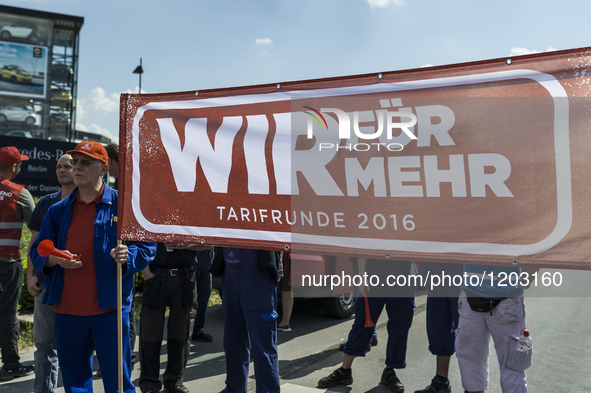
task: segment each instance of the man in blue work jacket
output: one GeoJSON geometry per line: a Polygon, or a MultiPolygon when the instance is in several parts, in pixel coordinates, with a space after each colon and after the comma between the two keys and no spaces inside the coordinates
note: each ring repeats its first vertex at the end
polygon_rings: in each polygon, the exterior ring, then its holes
{"type": "Polygon", "coordinates": [[[71,155],[76,189],[68,196],[50,208],[30,252],[35,268],[42,271],[47,277],[45,281],[46,293],[42,303],[52,305],[55,313],[55,336],[65,392],[92,391],[92,363],[93,341],[102,372],[105,391],[114,392],[118,390],[117,307],[117,264],[122,264],[123,276],[122,290],[123,296],[123,382],[124,392],[136,392],[130,378],[131,366],[131,351],[129,339],[129,310],[134,274],[148,265],[155,255],[155,243],[131,242],[126,245],[117,245],[117,191],[110,188],[101,180],[108,170],[108,155],[101,143],[86,141],[78,144],[75,149],[66,152],[71,155]],[[56,248],[75,258],[71,260],[51,255],[47,257],[40,256],[37,251],[38,244],[45,239],[51,240],[56,248]]]}

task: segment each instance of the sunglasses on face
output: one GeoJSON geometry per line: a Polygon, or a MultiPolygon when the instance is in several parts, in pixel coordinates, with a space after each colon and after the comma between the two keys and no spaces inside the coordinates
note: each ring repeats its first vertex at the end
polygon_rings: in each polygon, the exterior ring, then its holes
{"type": "Polygon", "coordinates": [[[95,160],[91,160],[83,159],[82,160],[76,159],[71,159],[70,161],[72,166],[76,166],[78,162],[80,162],[82,166],[87,167],[92,163],[97,162],[99,162],[95,160]]]}

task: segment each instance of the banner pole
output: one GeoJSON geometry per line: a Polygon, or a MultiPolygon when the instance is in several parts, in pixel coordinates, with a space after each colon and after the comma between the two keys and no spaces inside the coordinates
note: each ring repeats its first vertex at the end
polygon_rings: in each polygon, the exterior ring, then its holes
{"type": "MultiPolygon", "coordinates": [[[[122,193],[118,192],[117,215],[123,217],[123,198],[118,197],[124,194],[126,158],[125,140],[126,130],[127,106],[128,94],[122,94],[120,98],[120,113],[119,136],[119,146],[123,147],[119,157],[119,162],[123,165],[119,165],[118,179],[121,180],[121,188],[122,193]]],[[[123,337],[122,326],[123,322],[122,309],[122,264],[117,263],[117,310],[118,326],[117,330],[118,340],[118,389],[119,393],[123,393],[123,337]]],[[[121,226],[117,217],[114,218],[117,225],[117,245],[119,246],[123,244],[121,233],[121,226]]],[[[133,352],[133,347],[130,351],[133,352]]]]}
{"type": "MultiPolygon", "coordinates": [[[[118,383],[119,393],[123,393],[123,346],[122,341],[123,337],[122,332],[122,324],[123,320],[122,315],[122,264],[117,263],[117,325],[118,347],[118,383]]],[[[122,244],[122,241],[120,238],[117,242],[118,246],[122,244]]]]}

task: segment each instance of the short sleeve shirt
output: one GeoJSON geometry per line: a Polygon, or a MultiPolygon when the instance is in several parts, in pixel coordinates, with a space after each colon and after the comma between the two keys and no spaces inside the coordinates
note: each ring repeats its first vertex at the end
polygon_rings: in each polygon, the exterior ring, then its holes
{"type": "Polygon", "coordinates": [[[61,191],[47,195],[40,198],[33,212],[29,221],[28,227],[32,230],[38,232],[40,231],[42,222],[49,209],[49,207],[61,200],[61,191]]]}
{"type": "Polygon", "coordinates": [[[27,189],[23,189],[20,194],[19,198],[17,202],[17,206],[16,219],[22,219],[28,224],[30,220],[32,214],[35,207],[34,199],[30,193],[27,189]]]}

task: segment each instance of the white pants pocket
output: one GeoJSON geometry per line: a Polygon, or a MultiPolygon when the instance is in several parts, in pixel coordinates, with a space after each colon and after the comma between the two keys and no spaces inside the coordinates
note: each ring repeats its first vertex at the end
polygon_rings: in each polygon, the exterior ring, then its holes
{"type": "Polygon", "coordinates": [[[512,337],[509,343],[508,353],[507,354],[506,367],[512,370],[522,372],[520,371],[524,371],[530,367],[532,363],[532,356],[533,348],[525,350],[519,347],[517,337],[512,337]]]}

